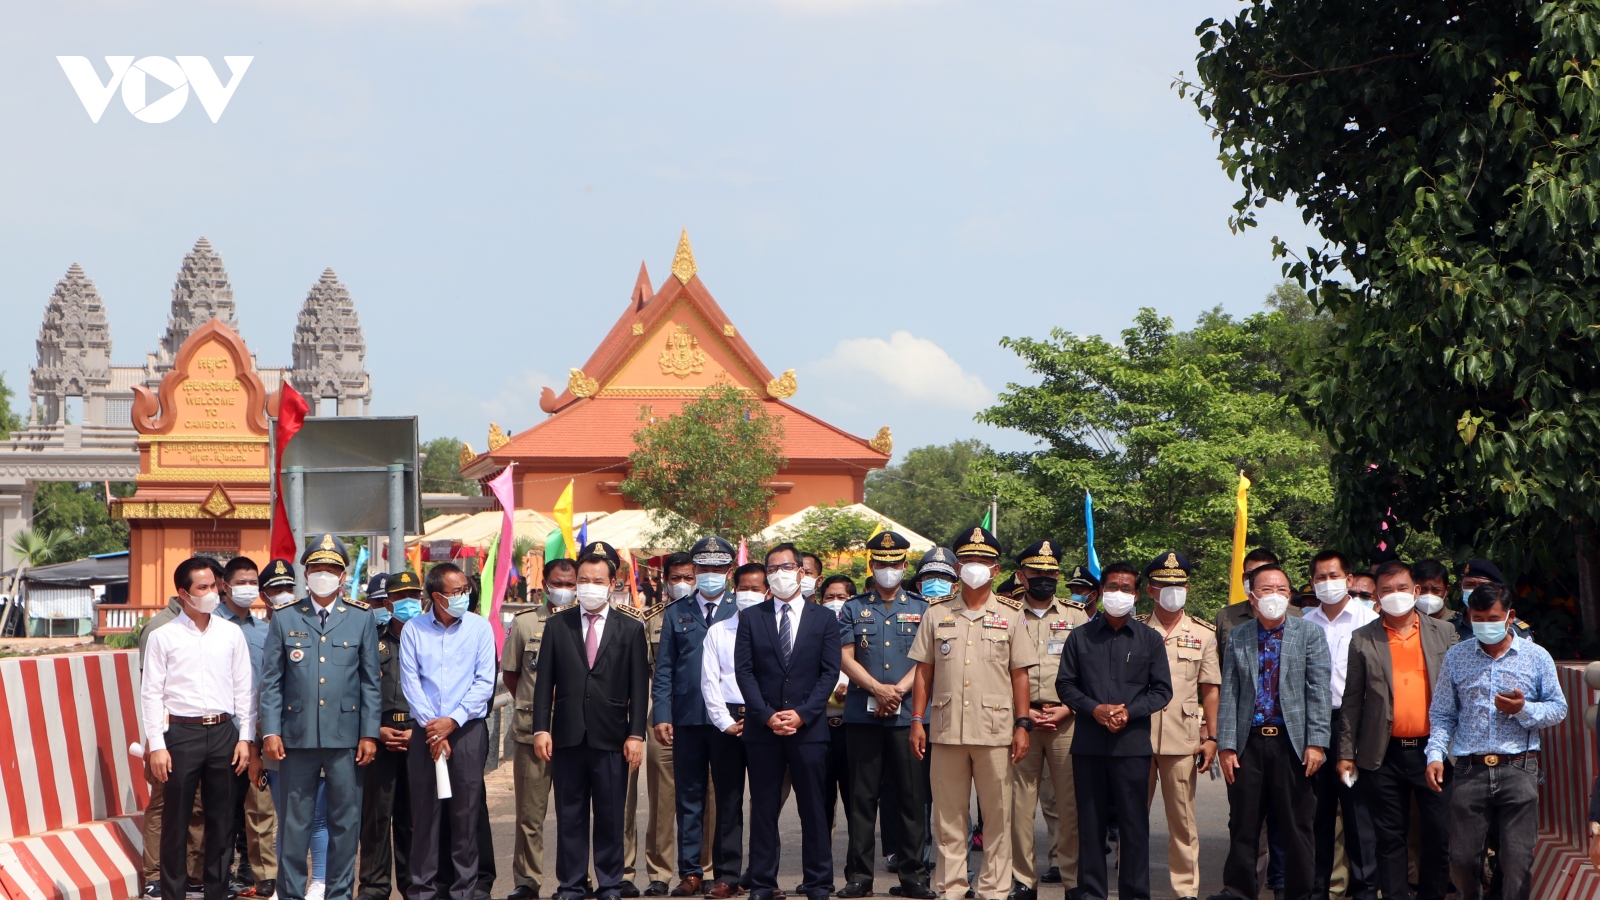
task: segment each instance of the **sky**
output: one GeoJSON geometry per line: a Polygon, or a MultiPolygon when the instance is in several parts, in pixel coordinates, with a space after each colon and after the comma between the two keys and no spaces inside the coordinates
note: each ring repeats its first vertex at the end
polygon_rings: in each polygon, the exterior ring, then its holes
{"type": "MultiPolygon", "coordinates": [[[[903,0],[698,0],[547,2],[452,0],[13,0],[0,44],[0,372],[24,396],[47,296],[72,262],[80,262],[106,302],[116,364],[140,364],[164,331],[179,262],[201,234],[209,238],[231,276],[242,334],[263,365],[288,365],[297,311],[326,266],[350,288],[365,335],[375,415],[418,415],[422,437],[456,436],[482,449],[491,420],[513,434],[539,422],[539,388],[561,388],[626,306],[641,259],[661,286],[682,228],[688,228],[702,281],[771,370],[797,369],[797,405],[863,437],[891,425],[897,457],[913,447],[975,437],[1007,450],[1033,446],[1028,436],[973,421],[1007,384],[1032,381],[1002,337],[1120,332],[1147,305],[1187,327],[1206,308],[1251,314],[1281,276],[1269,239],[1313,243],[1296,210],[1269,206],[1256,229],[1233,235],[1226,221],[1240,190],[1222,172],[1207,126],[1171,83],[1194,66],[1196,24],[1237,10],[1232,0],[1124,3],[903,0]],[[117,94],[94,123],[55,57],[82,55],[107,79],[106,56],[204,56],[226,84],[225,55],[254,57],[215,124],[194,94],[170,122],[139,122],[117,94]]],[[[167,90],[147,77],[147,103],[167,90]]]]}

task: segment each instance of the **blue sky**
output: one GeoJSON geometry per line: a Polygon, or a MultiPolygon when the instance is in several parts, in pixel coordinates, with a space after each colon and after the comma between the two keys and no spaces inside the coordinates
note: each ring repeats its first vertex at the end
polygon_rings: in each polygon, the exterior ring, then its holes
{"type": "Polygon", "coordinates": [[[238,0],[228,2],[12,2],[0,45],[0,369],[23,392],[45,299],[71,262],[80,262],[106,299],[117,363],[140,363],[163,331],[178,263],[200,234],[211,239],[232,276],[243,334],[264,365],[287,365],[296,312],[325,266],[347,283],[363,321],[377,414],[420,416],[423,436],[455,435],[481,447],[491,419],[514,433],[539,421],[538,388],[563,385],[621,311],[642,258],[660,285],[681,228],[688,227],[704,282],[772,370],[798,369],[797,404],[865,437],[889,423],[898,449],[974,436],[1017,449],[1027,438],[973,423],[972,414],[1026,371],[997,343],[1002,336],[1119,332],[1144,305],[1186,324],[1217,303],[1238,314],[1253,312],[1280,275],[1268,239],[1310,242],[1295,210],[1267,208],[1260,229],[1233,236],[1225,223],[1237,191],[1217,166],[1215,146],[1193,107],[1169,87],[1179,71],[1192,72],[1197,22],[1235,11],[1236,2],[935,2],[931,0],[703,0],[517,3],[458,0],[238,0]],[[105,77],[104,55],[206,56],[225,80],[224,54],[255,57],[218,124],[194,100],[165,124],[137,122],[117,97],[93,125],[54,56],[87,55],[105,77]]]}

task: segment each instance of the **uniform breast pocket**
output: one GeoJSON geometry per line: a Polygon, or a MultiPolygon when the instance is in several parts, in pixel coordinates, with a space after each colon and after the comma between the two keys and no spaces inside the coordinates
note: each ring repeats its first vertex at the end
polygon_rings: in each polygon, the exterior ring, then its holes
{"type": "Polygon", "coordinates": [[[1202,662],[1202,652],[1199,648],[1179,647],[1176,652],[1177,665],[1183,672],[1187,673],[1196,671],[1202,662]]]}
{"type": "Polygon", "coordinates": [[[983,628],[982,642],[985,660],[1004,663],[1009,662],[1011,650],[1010,635],[1006,630],[997,628],[983,628]]]}
{"type": "Polygon", "coordinates": [[[359,648],[352,646],[329,646],[325,654],[329,664],[344,667],[352,667],[358,664],[359,648]]]}
{"type": "Polygon", "coordinates": [[[860,646],[868,646],[874,643],[879,631],[879,626],[875,623],[857,623],[853,628],[854,640],[860,646]]]}
{"type": "Polygon", "coordinates": [[[917,631],[918,627],[917,623],[905,622],[898,622],[896,625],[896,632],[900,635],[910,637],[914,637],[917,631]]]}
{"type": "Polygon", "coordinates": [[[532,671],[536,667],[538,659],[541,641],[537,639],[533,639],[525,642],[523,653],[523,665],[525,669],[532,671]]]}

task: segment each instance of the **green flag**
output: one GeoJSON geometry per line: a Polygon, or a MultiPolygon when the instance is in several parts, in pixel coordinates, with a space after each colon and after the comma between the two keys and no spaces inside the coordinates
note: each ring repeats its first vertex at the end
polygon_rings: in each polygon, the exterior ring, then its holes
{"type": "Polygon", "coordinates": [[[545,537],[544,556],[545,561],[566,557],[565,545],[561,529],[559,527],[554,529],[545,537]]]}
{"type": "Polygon", "coordinates": [[[983,529],[992,531],[992,527],[991,516],[992,510],[986,510],[981,525],[983,529]]]}
{"type": "Polygon", "coordinates": [[[493,609],[493,596],[495,580],[495,568],[498,557],[498,550],[500,542],[500,534],[496,533],[484,559],[480,572],[480,586],[478,606],[479,614],[487,617],[493,609]]]}

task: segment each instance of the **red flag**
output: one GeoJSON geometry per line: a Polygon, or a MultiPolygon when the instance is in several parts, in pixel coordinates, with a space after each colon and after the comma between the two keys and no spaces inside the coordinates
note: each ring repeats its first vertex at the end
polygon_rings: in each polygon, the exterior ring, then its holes
{"type": "Polygon", "coordinates": [[[298,548],[287,516],[282,478],[282,457],[287,444],[300,429],[309,410],[306,400],[286,381],[280,389],[279,415],[277,419],[274,476],[277,486],[270,537],[271,557],[295,562],[298,556],[298,548]]]}

